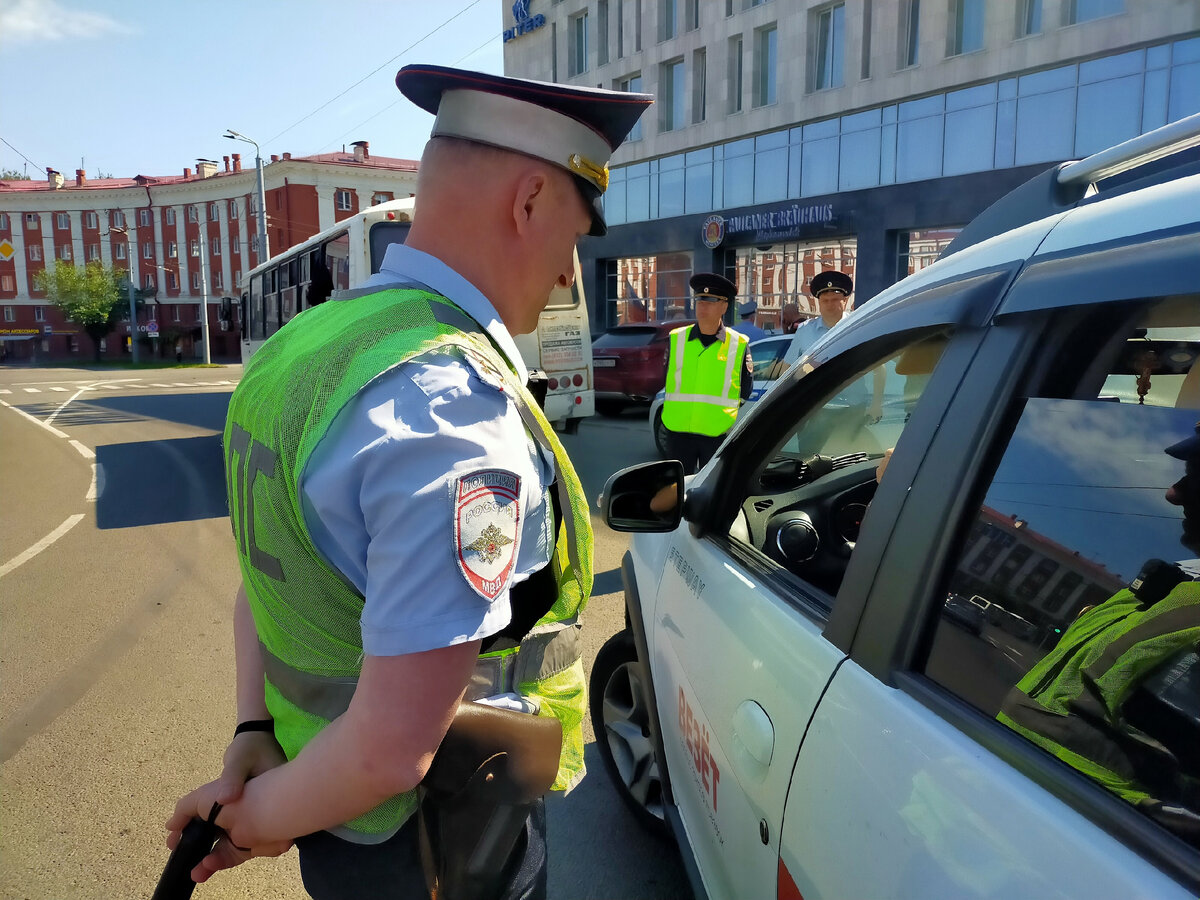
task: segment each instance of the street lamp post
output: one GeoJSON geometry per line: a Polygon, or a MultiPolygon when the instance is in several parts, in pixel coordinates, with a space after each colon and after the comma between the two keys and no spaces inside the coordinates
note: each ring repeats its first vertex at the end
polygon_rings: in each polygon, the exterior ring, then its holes
{"type": "MultiPolygon", "coordinates": [[[[132,274],[132,255],[136,248],[128,247],[127,254],[131,257],[128,261],[129,267],[127,274],[129,311],[130,321],[130,340],[131,362],[136,366],[138,359],[137,342],[138,338],[137,331],[138,324],[136,312],[135,289],[132,274]]],[[[122,226],[110,226],[109,233],[117,233],[125,236],[127,245],[129,236],[126,228],[122,226]]]]}
{"type": "Polygon", "coordinates": [[[259,145],[251,139],[231,129],[227,129],[227,133],[223,137],[234,140],[238,140],[255,145],[256,155],[257,186],[258,202],[258,232],[260,249],[259,262],[260,263],[270,258],[266,224],[264,169],[259,145]]]}
{"type": "Polygon", "coordinates": [[[201,320],[204,362],[206,366],[211,364],[208,312],[208,286],[207,271],[209,260],[206,236],[207,224],[202,222],[199,231],[200,266],[201,294],[201,320]]]}

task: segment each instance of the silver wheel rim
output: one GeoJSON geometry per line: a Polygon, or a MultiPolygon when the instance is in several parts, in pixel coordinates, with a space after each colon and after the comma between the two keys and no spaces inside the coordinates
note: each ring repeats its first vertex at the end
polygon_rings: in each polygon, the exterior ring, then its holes
{"type": "Polygon", "coordinates": [[[612,758],[628,793],[640,806],[657,819],[664,819],[661,783],[657,761],[649,734],[649,711],[645,702],[642,682],[636,663],[626,662],[616,668],[604,688],[602,712],[605,735],[612,758]]]}

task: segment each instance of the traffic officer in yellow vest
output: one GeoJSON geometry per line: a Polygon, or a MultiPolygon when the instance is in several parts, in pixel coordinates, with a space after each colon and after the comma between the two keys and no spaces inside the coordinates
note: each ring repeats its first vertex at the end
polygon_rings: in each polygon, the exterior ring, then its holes
{"type": "Polygon", "coordinates": [[[697,273],[690,280],[697,324],[672,330],[669,339],[662,423],[667,432],[667,455],[682,462],[687,474],[695,473],[708,462],[735,421],[739,405],[750,397],[753,389],[751,357],[746,336],[726,326],[722,321],[730,303],[736,298],[737,288],[729,279],[714,273],[697,273]]]}
{"type": "MultiPolygon", "coordinates": [[[[1102,603],[1083,609],[1050,651],[1008,692],[997,719],[1134,805],[1195,846],[1200,847],[1200,558],[1170,563],[1160,559],[1148,560],[1130,585],[1102,603]]],[[[1167,454],[1185,463],[1184,475],[1166,491],[1165,501],[1183,510],[1181,543],[1191,552],[1200,554],[1200,426],[1198,422],[1192,435],[1165,448],[1167,454]]]]}
{"type": "MultiPolygon", "coordinates": [[[[167,825],[172,847],[189,819],[214,816],[225,837],[192,873],[197,882],[253,856],[278,854],[296,842],[306,889],[316,898],[411,898],[425,895],[414,810],[417,789],[464,696],[560,720],[564,739],[554,788],[569,789],[583,774],[584,683],[577,620],[592,584],[592,540],[587,499],[559,441],[524,385],[527,371],[511,335],[533,330],[554,286],[573,283],[573,252],[579,236],[605,234],[601,198],[608,181],[607,161],[653,98],[644,95],[569,87],[425,65],[401,68],[395,82],[406,98],[437,116],[419,168],[418,212],[405,245],[388,247],[380,271],[363,287],[301,313],[255,354],[231,400],[224,437],[230,511],[243,578],[235,609],[238,721],[220,778],[182,798],[167,825]]],[[[545,897],[545,816],[539,802],[500,872],[503,897],[545,897]]]]}

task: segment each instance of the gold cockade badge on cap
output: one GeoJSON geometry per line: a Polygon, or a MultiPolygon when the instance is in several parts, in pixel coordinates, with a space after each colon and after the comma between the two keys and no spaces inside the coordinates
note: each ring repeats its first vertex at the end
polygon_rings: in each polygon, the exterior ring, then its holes
{"type": "Polygon", "coordinates": [[[607,167],[598,165],[574,152],[568,159],[568,168],[593,184],[602,192],[606,191],[609,181],[609,171],[607,167]]]}

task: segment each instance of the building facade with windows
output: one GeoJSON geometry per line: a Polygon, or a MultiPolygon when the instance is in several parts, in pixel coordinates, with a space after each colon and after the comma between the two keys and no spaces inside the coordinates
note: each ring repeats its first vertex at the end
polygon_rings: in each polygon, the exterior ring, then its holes
{"type": "Polygon", "coordinates": [[[786,302],[814,313],[806,284],[822,269],[838,268],[855,276],[857,304],[933,259],[964,224],[1005,193],[1056,162],[1083,156],[1200,111],[1200,5],[1192,0],[556,0],[533,0],[524,28],[512,18],[522,5],[504,2],[506,74],[656,95],[656,102],[614,157],[605,204],[609,235],[585,240],[580,249],[595,331],[626,320],[627,308],[660,320],[690,313],[687,279],[695,271],[719,271],[736,279],[742,296],[759,300],[759,325],[774,327],[786,302]]]}
{"type": "MultiPolygon", "coordinates": [[[[91,341],[78,325],[67,322],[37,288],[36,275],[59,259],[81,265],[94,260],[129,273],[143,300],[135,330],[145,351],[170,358],[178,349],[187,358],[203,357],[201,309],[209,320],[212,358],[232,360],[240,355],[238,304],[248,272],[265,259],[258,246],[257,179],[253,162],[244,167],[240,154],[232,154],[219,163],[203,159],[177,176],[91,179],[80,169],[70,181],[51,168],[38,180],[0,182],[0,348],[6,361],[91,359],[91,341]],[[157,325],[158,339],[149,339],[150,325],[157,325]]],[[[267,236],[270,252],[279,253],[367,207],[416,193],[416,161],[371,156],[367,142],[356,142],[350,151],[299,157],[286,153],[264,160],[267,236]]],[[[114,358],[129,352],[130,324],[123,320],[105,342],[103,355],[114,358]]]]}

